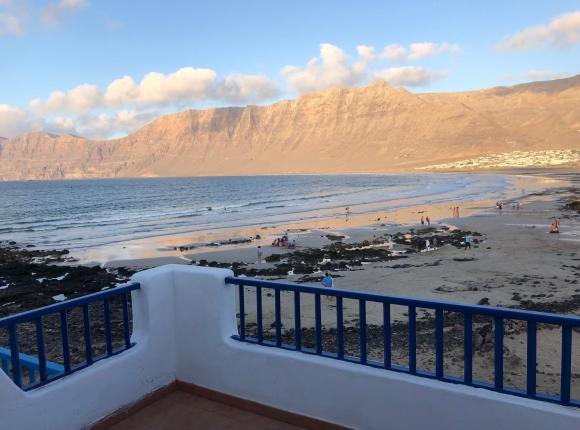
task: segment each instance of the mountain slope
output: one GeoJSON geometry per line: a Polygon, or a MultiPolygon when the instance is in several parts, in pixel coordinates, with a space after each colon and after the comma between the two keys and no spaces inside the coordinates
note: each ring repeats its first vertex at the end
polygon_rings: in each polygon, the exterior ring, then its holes
{"type": "Polygon", "coordinates": [[[367,87],[337,88],[306,95],[296,100],[279,102],[269,106],[251,106],[187,111],[162,117],[125,138],[108,141],[93,141],[69,135],[57,136],[37,132],[0,142],[0,179],[39,179],[136,176],[164,176],[393,171],[512,151],[554,149],[578,149],[580,145],[580,76],[572,78],[467,92],[414,94],[378,81],[367,87]]]}

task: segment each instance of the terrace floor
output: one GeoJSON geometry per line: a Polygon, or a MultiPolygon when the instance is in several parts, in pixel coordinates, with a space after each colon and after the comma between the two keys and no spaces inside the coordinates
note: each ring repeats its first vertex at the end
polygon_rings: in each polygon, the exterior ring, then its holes
{"type": "Polygon", "coordinates": [[[292,430],[301,428],[260,415],[230,406],[193,394],[177,390],[170,393],[109,428],[109,430],[180,430],[184,429],[193,430],[197,429],[218,430],[226,429],[247,430],[259,429],[272,430],[292,430]]]}

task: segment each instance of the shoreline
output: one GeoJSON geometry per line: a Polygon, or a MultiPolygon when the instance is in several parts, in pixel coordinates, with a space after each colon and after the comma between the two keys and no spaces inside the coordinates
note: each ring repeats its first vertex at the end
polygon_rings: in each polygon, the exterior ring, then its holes
{"type": "Polygon", "coordinates": [[[364,228],[372,228],[386,224],[397,227],[414,224],[419,221],[421,214],[428,215],[433,219],[445,219],[451,216],[450,206],[459,206],[462,216],[470,215],[494,205],[497,200],[523,197],[520,192],[523,187],[528,195],[545,189],[551,186],[562,186],[565,180],[554,178],[546,172],[540,177],[524,175],[505,175],[510,181],[510,185],[493,196],[487,195],[488,199],[467,199],[426,204],[413,203],[414,197],[402,198],[369,204],[351,205],[351,214],[347,222],[342,214],[327,210],[314,213],[314,219],[308,219],[288,222],[275,220],[261,224],[249,223],[243,226],[221,227],[217,229],[205,229],[193,232],[152,237],[97,247],[90,250],[73,250],[81,264],[100,264],[106,267],[114,267],[128,262],[144,268],[145,260],[153,264],[155,260],[177,262],[191,254],[210,252],[217,249],[232,249],[238,247],[266,246],[276,238],[283,235],[289,230],[306,230],[310,231],[327,230],[336,234],[348,234],[348,230],[364,228]],[[215,246],[217,242],[239,241],[248,239],[248,243],[231,246],[227,243],[215,246]],[[387,209],[376,209],[387,204],[391,206],[387,209]]]}

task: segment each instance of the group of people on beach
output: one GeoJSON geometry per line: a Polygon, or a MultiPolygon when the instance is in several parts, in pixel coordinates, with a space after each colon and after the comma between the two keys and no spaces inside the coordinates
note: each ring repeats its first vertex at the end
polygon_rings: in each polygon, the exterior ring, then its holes
{"type": "Polygon", "coordinates": [[[453,214],[451,215],[456,218],[458,218],[460,217],[459,210],[460,210],[459,206],[456,206],[452,207],[452,209],[453,214]]]}
{"type": "Polygon", "coordinates": [[[287,235],[283,235],[281,238],[277,238],[272,242],[272,246],[279,247],[284,247],[290,249],[296,248],[296,244],[294,239],[290,240],[287,235]]]}
{"type": "Polygon", "coordinates": [[[431,224],[431,220],[429,216],[424,217],[422,216],[420,221],[421,223],[421,225],[425,225],[430,226],[431,224]]]}
{"type": "Polygon", "coordinates": [[[560,223],[559,219],[555,219],[552,223],[549,230],[549,233],[556,233],[556,234],[560,233],[560,223]]]}

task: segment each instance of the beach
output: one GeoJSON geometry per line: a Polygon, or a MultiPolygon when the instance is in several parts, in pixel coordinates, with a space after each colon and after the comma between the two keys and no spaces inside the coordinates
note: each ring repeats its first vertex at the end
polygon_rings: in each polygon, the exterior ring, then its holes
{"type": "MultiPolygon", "coordinates": [[[[34,247],[19,251],[22,267],[12,273],[4,270],[0,292],[3,315],[50,303],[61,293],[70,298],[126,282],[135,271],[170,263],[231,268],[237,275],[300,283],[319,286],[325,271],[334,277],[334,287],[389,295],[580,315],[580,216],[575,206],[565,206],[579,200],[580,174],[557,172],[543,176],[518,177],[509,190],[502,190],[503,210],[498,210],[491,195],[486,199],[409,205],[386,211],[365,210],[353,205],[348,213],[308,220],[258,225],[135,241],[122,245],[131,249],[127,256],[143,255],[139,258],[117,258],[101,262],[86,273],[86,265],[74,252],[54,255],[44,254],[34,247]],[[285,235],[297,244],[295,248],[273,246],[272,241],[285,235]],[[561,219],[560,234],[548,234],[553,219],[561,219]],[[90,287],[78,283],[89,276],[100,280],[90,287]],[[472,249],[464,249],[463,242],[467,234],[473,237],[472,249]],[[258,262],[257,246],[262,247],[263,253],[258,262]],[[431,225],[419,223],[429,215],[431,225]],[[459,207],[459,217],[454,216],[453,207],[459,207]],[[426,239],[434,249],[426,251],[426,239]],[[515,199],[521,208],[511,208],[515,199]]],[[[559,329],[540,325],[538,333],[538,384],[548,392],[557,393],[559,365],[553,358],[558,357],[559,329]]],[[[506,321],[505,356],[507,385],[525,387],[526,328],[520,323],[506,321]]],[[[487,381],[493,380],[492,321],[477,318],[474,322],[474,378],[487,381]]],[[[446,375],[462,375],[462,322],[447,314],[445,330],[446,375]]],[[[434,368],[433,312],[418,308],[418,366],[428,370],[434,368]]],[[[407,310],[393,305],[391,312],[393,339],[393,362],[405,366],[407,358],[407,310]]],[[[382,307],[369,302],[367,310],[369,358],[382,361],[382,307]]],[[[356,356],[358,352],[358,303],[344,300],[346,353],[356,356]]],[[[333,299],[324,299],[322,305],[323,336],[326,351],[335,349],[336,307],[333,299]]],[[[303,298],[301,321],[305,346],[314,341],[314,298],[307,295],[303,298]]],[[[293,297],[282,293],[283,338],[291,343],[294,335],[293,297]]],[[[274,295],[266,289],[263,293],[265,338],[274,336],[274,295]]],[[[252,289],[246,289],[246,327],[249,333],[256,330],[256,304],[252,289]]],[[[578,395],[580,388],[580,375],[574,373],[572,390],[578,395]]],[[[580,342],[574,340],[574,357],[580,356],[580,342]]],[[[19,244],[13,244],[13,252],[17,252],[19,244]]]]}

